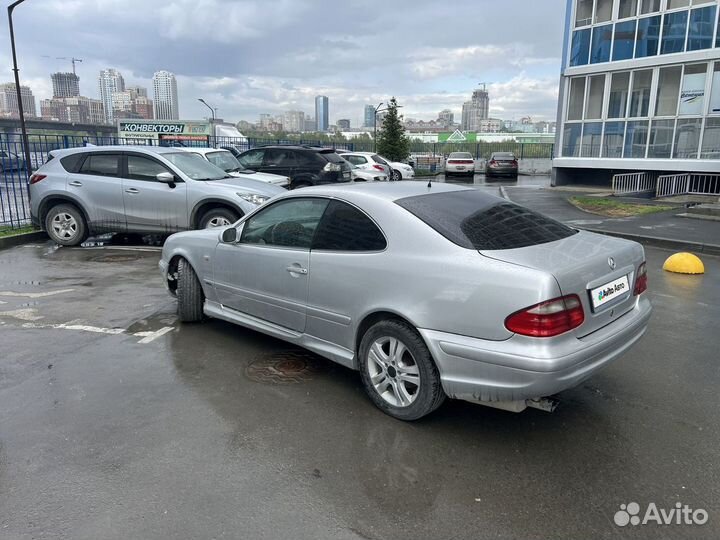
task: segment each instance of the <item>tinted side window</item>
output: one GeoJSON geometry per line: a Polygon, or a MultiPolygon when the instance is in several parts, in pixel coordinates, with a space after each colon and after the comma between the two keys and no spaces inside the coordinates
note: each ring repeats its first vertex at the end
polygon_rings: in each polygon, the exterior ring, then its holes
{"type": "Polygon", "coordinates": [[[247,152],[238,158],[242,165],[248,168],[258,167],[262,166],[265,150],[259,149],[255,149],[247,152]]]}
{"type": "Polygon", "coordinates": [[[323,166],[323,162],[318,159],[317,155],[313,152],[305,152],[301,151],[299,152],[295,152],[296,164],[300,167],[314,167],[323,166]]]}
{"type": "Polygon", "coordinates": [[[375,223],[366,215],[356,208],[346,203],[338,201],[332,201],[328,206],[316,234],[311,249],[318,250],[351,251],[380,251],[385,249],[387,245],[385,238],[375,223]]]}
{"type": "Polygon", "coordinates": [[[79,172],[83,174],[106,176],[118,176],[119,172],[118,164],[119,162],[119,154],[88,154],[84,162],[81,167],[79,172]]]}
{"type": "Polygon", "coordinates": [[[68,172],[73,173],[77,173],[84,158],[85,158],[86,154],[80,153],[76,153],[61,158],[60,162],[63,168],[68,172]]]}
{"type": "Polygon", "coordinates": [[[156,181],[156,176],[161,173],[170,171],[161,164],[151,159],[139,156],[132,155],[128,155],[127,160],[127,167],[128,171],[127,178],[148,181],[156,181]]]}
{"type": "Polygon", "coordinates": [[[265,153],[265,158],[263,164],[265,166],[285,167],[294,166],[295,162],[294,154],[291,150],[279,149],[268,149],[265,153]]]}
{"type": "Polygon", "coordinates": [[[250,244],[309,249],[316,229],[328,204],[326,199],[291,199],[278,202],[257,213],[246,222],[242,232],[241,243],[250,244]]]}
{"type": "Polygon", "coordinates": [[[378,155],[373,155],[372,157],[375,162],[385,165],[389,165],[389,163],[384,159],[378,155]]]}
{"type": "Polygon", "coordinates": [[[404,208],[451,241],[456,244],[467,249],[484,250],[511,249],[546,243],[562,239],[577,233],[577,231],[561,223],[518,205],[513,204],[475,190],[458,191],[416,196],[397,200],[396,204],[404,208]]]}
{"type": "Polygon", "coordinates": [[[365,157],[361,156],[357,156],[351,155],[352,156],[347,156],[345,159],[351,163],[355,165],[360,165],[365,164],[367,163],[367,159],[365,157]]]}

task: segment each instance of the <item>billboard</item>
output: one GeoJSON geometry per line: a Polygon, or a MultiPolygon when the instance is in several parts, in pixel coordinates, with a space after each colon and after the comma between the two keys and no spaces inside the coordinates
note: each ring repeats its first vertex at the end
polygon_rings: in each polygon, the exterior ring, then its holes
{"type": "Polygon", "coordinates": [[[211,123],[202,121],[162,120],[142,120],[127,119],[118,121],[118,136],[122,138],[161,141],[180,141],[185,142],[190,141],[207,142],[212,132],[211,123]]]}
{"type": "Polygon", "coordinates": [[[705,95],[705,87],[706,75],[703,71],[702,73],[687,73],[684,75],[680,98],[679,115],[700,115],[704,113],[705,95]]]}
{"type": "Polygon", "coordinates": [[[472,132],[463,132],[458,129],[453,132],[443,132],[438,134],[438,141],[444,143],[473,143],[477,142],[476,133],[472,132]]]}

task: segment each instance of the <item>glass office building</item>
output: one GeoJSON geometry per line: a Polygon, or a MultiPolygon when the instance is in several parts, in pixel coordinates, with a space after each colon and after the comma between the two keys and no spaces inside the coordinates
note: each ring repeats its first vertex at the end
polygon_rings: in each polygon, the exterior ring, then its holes
{"type": "Polygon", "coordinates": [[[567,7],[554,169],[554,183],[558,185],[572,183],[609,183],[614,173],[640,171],[681,172],[720,172],[720,41],[718,0],[568,0],[567,7]]]}

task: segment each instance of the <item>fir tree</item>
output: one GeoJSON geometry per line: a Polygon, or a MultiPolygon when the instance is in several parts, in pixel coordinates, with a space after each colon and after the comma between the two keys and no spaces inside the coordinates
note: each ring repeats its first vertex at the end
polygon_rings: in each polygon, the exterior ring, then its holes
{"type": "Polygon", "coordinates": [[[384,119],[382,127],[378,133],[377,148],[377,153],[392,161],[396,161],[400,162],[406,160],[410,154],[410,145],[399,115],[396,99],[393,97],[388,104],[387,113],[384,119]]]}

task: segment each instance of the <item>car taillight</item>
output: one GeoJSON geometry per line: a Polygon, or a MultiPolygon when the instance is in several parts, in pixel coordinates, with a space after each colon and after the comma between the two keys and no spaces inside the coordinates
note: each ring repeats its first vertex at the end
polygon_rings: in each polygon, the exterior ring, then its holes
{"type": "Polygon", "coordinates": [[[43,180],[47,177],[47,175],[39,174],[34,174],[30,177],[29,182],[30,184],[34,184],[39,182],[43,180]]]}
{"type": "Polygon", "coordinates": [[[634,288],[634,294],[635,296],[639,295],[644,292],[647,288],[648,279],[647,274],[646,263],[644,262],[639,266],[638,270],[634,288]]]}
{"type": "Polygon", "coordinates": [[[573,294],[546,301],[529,307],[508,316],[505,321],[506,328],[512,332],[530,337],[550,337],[558,335],[578,327],[584,322],[584,311],[579,297],[573,294]]]}
{"type": "Polygon", "coordinates": [[[490,160],[489,164],[492,165],[497,165],[497,164],[496,160],[492,159],[493,160],[490,160]]]}
{"type": "Polygon", "coordinates": [[[518,165],[518,161],[519,160],[515,159],[512,161],[513,165],[513,166],[517,167],[518,165]]]}
{"type": "Polygon", "coordinates": [[[373,168],[380,171],[384,171],[385,170],[382,165],[375,164],[374,163],[373,168]]]}
{"type": "Polygon", "coordinates": [[[324,166],[324,170],[330,172],[338,172],[342,170],[341,164],[329,162],[324,166]]]}

